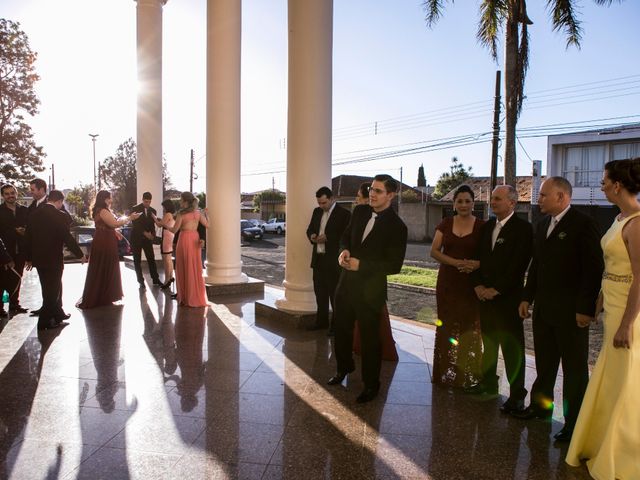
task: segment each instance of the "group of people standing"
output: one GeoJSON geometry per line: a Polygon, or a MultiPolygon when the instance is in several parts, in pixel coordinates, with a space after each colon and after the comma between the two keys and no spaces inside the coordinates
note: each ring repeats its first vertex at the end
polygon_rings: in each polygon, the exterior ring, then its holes
{"type": "MultiPolygon", "coordinates": [[[[184,192],[180,199],[180,209],[177,213],[173,201],[165,199],[163,219],[159,219],[151,205],[152,198],[149,192],[144,193],[142,202],[132,208],[128,216],[117,218],[111,209],[112,201],[111,193],[103,190],[98,192],[91,210],[91,216],[95,224],[95,232],[89,257],[85,255],[70,232],[71,218],[64,208],[64,194],[56,189],[47,193],[47,185],[42,179],[34,179],[29,183],[33,201],[28,208],[20,205],[16,188],[8,184],[1,187],[3,202],[0,206],[0,291],[9,292],[9,312],[13,314],[28,313],[20,304],[19,299],[23,270],[37,269],[42,292],[42,307],[31,312],[31,316],[38,316],[38,330],[58,328],[71,316],[62,309],[62,275],[64,267],[63,246],[67,247],[74,256],[89,264],[82,297],[76,305],[83,310],[111,304],[123,298],[118,247],[122,234],[118,229],[129,223],[133,224],[131,239],[135,271],[141,288],[145,288],[140,255],[145,252],[153,284],[167,290],[174,281],[173,254],[175,249],[175,273],[177,292],[174,296],[181,306],[204,307],[207,301],[202,268],[201,251],[204,241],[198,231],[199,226],[206,228],[208,224],[206,212],[198,210],[198,200],[189,192],[184,192]],[[155,262],[153,246],[157,239],[161,245],[166,282],[160,282],[155,262]],[[163,228],[162,238],[156,239],[156,225],[163,228]]],[[[0,308],[0,316],[5,314],[4,308],[0,308]]]]}
{"type": "Polygon", "coordinates": [[[438,321],[435,345],[432,381],[475,395],[496,397],[498,393],[497,359],[501,348],[510,389],[509,398],[499,407],[502,412],[524,420],[549,420],[553,414],[555,381],[561,363],[563,372],[563,409],[565,424],[554,436],[558,442],[571,442],[566,461],[574,466],[586,459],[591,476],[598,479],[640,479],[640,464],[636,459],[640,446],[640,418],[637,413],[638,383],[640,372],[640,244],[640,158],[607,162],[603,173],[602,190],[608,200],[621,210],[609,230],[601,239],[595,220],[571,206],[572,186],[563,177],[549,177],[542,183],[539,194],[540,212],[545,215],[534,228],[515,214],[517,193],[512,186],[499,186],[492,193],[490,204],[495,217],[485,222],[473,216],[474,191],[463,184],[454,194],[455,217],[444,219],[437,228],[430,255],[440,263],[437,287],[438,321]],[[524,335],[523,320],[529,316],[531,304],[536,374],[526,409],[524,335]],[[590,379],[588,364],[588,327],[604,309],[604,339],[601,351],[590,379]]]}
{"type": "Polygon", "coordinates": [[[208,227],[206,212],[198,210],[198,200],[191,192],[182,192],[180,199],[180,209],[174,218],[175,208],[172,200],[165,200],[162,204],[165,210],[162,219],[158,218],[155,209],[151,207],[152,197],[151,193],[145,192],[142,197],[142,202],[132,208],[128,216],[118,219],[111,210],[112,199],[109,191],[98,192],[91,214],[96,226],[82,299],[77,303],[79,308],[86,309],[111,304],[121,299],[123,295],[119,263],[118,242],[122,235],[117,229],[128,223],[132,222],[131,243],[137,280],[141,289],[146,288],[142,268],[142,251],[145,254],[153,284],[163,289],[168,289],[174,281],[174,273],[178,292],[174,295],[180,306],[203,307],[207,305],[206,293],[202,269],[201,256],[202,242],[198,233],[198,224],[208,227]],[[155,262],[154,245],[156,241],[156,225],[162,228],[162,236],[157,239],[161,249],[165,275],[165,283],[160,281],[155,262]],[[175,249],[175,270],[173,266],[174,240],[176,240],[175,249]]]}

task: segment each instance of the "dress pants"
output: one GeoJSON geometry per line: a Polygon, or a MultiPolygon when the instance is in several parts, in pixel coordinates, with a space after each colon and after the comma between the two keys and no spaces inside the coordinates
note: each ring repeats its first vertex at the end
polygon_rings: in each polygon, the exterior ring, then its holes
{"type": "Polygon", "coordinates": [[[61,320],[64,315],[62,308],[62,283],[63,265],[50,267],[36,267],[38,274],[42,292],[43,304],[39,314],[38,326],[49,326],[52,320],[61,320]]]}
{"type": "Polygon", "coordinates": [[[497,365],[499,349],[502,349],[506,372],[510,387],[510,399],[514,401],[522,400],[526,397],[525,380],[526,363],[524,349],[524,337],[523,320],[519,317],[516,303],[497,299],[480,303],[480,311],[481,329],[483,344],[482,367],[482,384],[489,389],[498,389],[497,365]]]}
{"type": "Polygon", "coordinates": [[[144,240],[132,242],[132,253],[134,261],[134,266],[138,282],[143,284],[144,280],[142,272],[141,262],[142,256],[142,251],[144,251],[147,261],[152,281],[159,282],[159,278],[156,265],[153,244],[149,239],[142,239],[144,240]]]}
{"type": "Polygon", "coordinates": [[[335,291],[339,276],[339,267],[336,256],[331,255],[317,254],[315,266],[313,269],[313,282],[317,306],[316,321],[316,326],[325,327],[329,325],[329,305],[330,303],[335,316],[335,291]]]}
{"type": "Polygon", "coordinates": [[[334,323],[335,337],[335,348],[338,373],[345,373],[353,370],[354,366],[352,353],[354,325],[357,319],[359,326],[361,350],[362,378],[366,388],[379,388],[379,379],[382,359],[381,350],[380,327],[379,325],[383,306],[377,307],[364,302],[356,301],[344,290],[339,289],[336,293],[336,319],[334,323]]]}
{"type": "Polygon", "coordinates": [[[534,312],[533,327],[535,358],[537,377],[532,387],[531,395],[533,407],[541,409],[554,399],[554,388],[560,362],[562,360],[563,376],[563,409],[566,427],[572,429],[575,424],[589,379],[588,366],[588,328],[579,328],[574,319],[555,325],[550,324],[534,312]]]}

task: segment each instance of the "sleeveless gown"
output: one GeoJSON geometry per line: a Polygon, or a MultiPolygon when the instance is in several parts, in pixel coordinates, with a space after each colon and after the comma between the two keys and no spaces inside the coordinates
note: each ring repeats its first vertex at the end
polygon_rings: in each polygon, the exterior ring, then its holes
{"type": "Polygon", "coordinates": [[[98,216],[95,220],[95,232],[91,247],[87,273],[82,297],[77,306],[82,309],[88,309],[100,306],[109,305],[116,301],[121,300],[123,296],[118,249],[118,241],[115,229],[108,226],[98,216]]]}
{"type": "MultiPolygon", "coordinates": [[[[439,266],[436,288],[437,312],[439,320],[435,337],[432,379],[432,383],[441,384],[456,387],[469,387],[481,381],[482,343],[479,314],[479,304],[469,274],[460,272],[453,266],[442,264],[439,266]]],[[[482,220],[476,218],[471,234],[460,237],[453,233],[453,217],[447,217],[435,228],[442,232],[443,253],[457,259],[473,259],[480,239],[482,220]]]]}
{"type": "MultiPolygon", "coordinates": [[[[202,273],[200,238],[197,230],[180,230],[176,248],[176,258],[175,275],[177,286],[177,298],[179,305],[194,307],[202,307],[207,306],[207,300],[204,279],[202,273]]],[[[190,221],[198,221],[200,213],[194,211],[182,215],[182,223],[190,221]]]]}
{"type": "Polygon", "coordinates": [[[613,339],[622,319],[631,285],[632,275],[630,260],[622,236],[622,229],[629,220],[640,215],[636,213],[620,221],[616,220],[601,241],[605,263],[602,285],[604,300],[604,336],[602,348],[588,384],[566,459],[570,465],[579,466],[581,460],[586,459],[590,475],[597,480],[625,480],[640,479],[640,314],[633,323],[633,338],[630,349],[614,348],[613,339]]]}

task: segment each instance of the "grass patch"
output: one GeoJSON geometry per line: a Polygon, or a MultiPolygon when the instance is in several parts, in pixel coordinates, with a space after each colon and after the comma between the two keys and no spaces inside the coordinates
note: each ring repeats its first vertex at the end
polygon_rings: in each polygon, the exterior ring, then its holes
{"type": "Polygon", "coordinates": [[[438,269],[425,268],[408,266],[403,266],[400,273],[398,274],[388,276],[388,281],[390,282],[415,286],[435,288],[437,279],[438,269]]]}

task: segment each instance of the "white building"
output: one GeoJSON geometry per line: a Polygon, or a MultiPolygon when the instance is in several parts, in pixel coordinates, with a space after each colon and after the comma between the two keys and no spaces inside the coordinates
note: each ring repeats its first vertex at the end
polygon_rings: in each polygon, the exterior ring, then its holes
{"type": "Polygon", "coordinates": [[[547,176],[561,176],[567,178],[573,187],[573,204],[580,205],[587,205],[610,206],[600,189],[600,185],[604,164],[609,161],[636,157],[640,156],[640,124],[635,124],[616,127],[609,127],[605,129],[549,136],[547,154],[547,176]]]}

